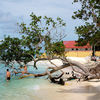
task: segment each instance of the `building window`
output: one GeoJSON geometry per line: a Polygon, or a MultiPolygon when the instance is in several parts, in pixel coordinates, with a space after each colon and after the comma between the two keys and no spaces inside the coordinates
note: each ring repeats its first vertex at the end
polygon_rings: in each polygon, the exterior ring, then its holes
{"type": "Polygon", "coordinates": [[[88,50],[86,47],[85,50],[88,50]]]}
{"type": "Polygon", "coordinates": [[[74,49],[75,48],[72,48],[72,52],[74,49]]]}
{"type": "Polygon", "coordinates": [[[78,50],[78,48],[75,49],[78,50]]]}

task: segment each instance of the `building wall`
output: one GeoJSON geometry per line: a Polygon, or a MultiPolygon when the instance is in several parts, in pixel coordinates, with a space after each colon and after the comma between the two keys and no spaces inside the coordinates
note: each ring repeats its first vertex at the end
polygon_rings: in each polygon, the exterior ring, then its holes
{"type": "Polygon", "coordinates": [[[100,51],[96,51],[95,55],[98,56],[100,56],[100,51]]]}
{"type": "MultiPolygon", "coordinates": [[[[70,57],[82,57],[91,56],[92,55],[92,51],[69,51],[65,53],[65,56],[70,57]]],[[[47,58],[46,53],[43,53],[41,56],[41,58],[47,58]]],[[[100,51],[96,51],[95,54],[96,56],[100,56],[100,51]]]]}
{"type": "Polygon", "coordinates": [[[90,51],[92,49],[90,48],[66,48],[65,51],[90,51]]]}
{"type": "MultiPolygon", "coordinates": [[[[65,54],[65,56],[70,57],[82,57],[91,56],[92,55],[92,51],[67,51],[65,54]]],[[[100,56],[100,51],[96,51],[95,55],[96,53],[96,56],[100,56]]]]}

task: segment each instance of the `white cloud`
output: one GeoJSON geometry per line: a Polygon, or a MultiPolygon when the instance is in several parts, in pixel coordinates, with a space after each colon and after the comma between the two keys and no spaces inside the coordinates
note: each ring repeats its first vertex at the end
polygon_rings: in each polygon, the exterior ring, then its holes
{"type": "Polygon", "coordinates": [[[44,15],[52,17],[57,17],[57,16],[61,17],[65,20],[67,24],[67,28],[66,33],[70,33],[73,34],[74,32],[74,26],[80,24],[78,23],[73,23],[73,20],[71,18],[72,15],[74,10],[78,9],[80,7],[79,4],[73,5],[72,6],[72,1],[74,0],[0,0],[0,12],[1,10],[0,15],[0,33],[5,32],[5,31],[9,33],[11,29],[11,32],[15,30],[16,30],[16,26],[15,24],[19,21],[23,20],[27,22],[29,19],[29,14],[30,16],[31,12],[34,12],[35,14],[44,16],[44,15]]]}
{"type": "Polygon", "coordinates": [[[71,13],[72,13],[75,8],[72,4],[72,1],[74,0],[4,0],[0,3],[2,3],[2,7],[0,7],[0,9],[1,9],[5,12],[10,12],[14,15],[18,16],[19,15],[26,15],[28,13],[32,12],[32,11],[43,15],[47,14],[52,16],[54,15],[58,16],[56,15],[61,15],[61,14],[65,15],[65,12],[69,12],[70,11],[69,15],[71,13]],[[14,2],[11,2],[12,1],[14,2]],[[21,2],[22,1],[24,2],[21,2]]]}

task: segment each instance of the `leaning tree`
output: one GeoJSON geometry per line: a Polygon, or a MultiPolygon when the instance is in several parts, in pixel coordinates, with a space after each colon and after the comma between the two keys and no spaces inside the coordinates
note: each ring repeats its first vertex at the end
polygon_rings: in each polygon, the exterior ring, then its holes
{"type": "Polygon", "coordinates": [[[34,62],[34,67],[38,68],[36,67],[36,63],[38,60],[49,59],[53,59],[51,58],[55,55],[61,54],[60,55],[64,53],[64,46],[62,40],[66,35],[65,32],[64,28],[65,30],[66,23],[59,17],[58,17],[55,19],[54,19],[50,17],[44,16],[45,17],[39,16],[37,16],[33,13],[32,12],[30,16],[31,18],[31,22],[29,24],[25,24],[23,21],[21,24],[18,24],[20,28],[20,34],[22,34],[23,44],[25,49],[26,47],[27,51],[27,54],[31,56],[35,63],[34,62]],[[45,58],[40,58],[42,53],[43,53],[44,50],[45,54],[46,52],[47,58],[45,58]]]}
{"type": "MultiPolygon", "coordinates": [[[[58,18],[54,20],[50,17],[45,16],[45,17],[40,16],[36,16],[36,15],[32,13],[30,16],[31,16],[31,21],[28,25],[24,23],[19,24],[21,31],[20,29],[20,34],[22,34],[22,39],[14,38],[12,38],[8,37],[4,39],[0,45],[0,52],[2,60],[7,61],[5,62],[10,62],[13,60],[26,62],[25,63],[28,61],[34,61],[34,67],[37,68],[39,67],[35,64],[39,61],[42,60],[47,60],[52,64],[56,67],[54,67],[48,66],[46,72],[39,74],[26,73],[32,75],[36,77],[47,75],[49,75],[49,79],[51,76],[52,78],[51,73],[55,73],[53,72],[60,70],[69,66],[75,66],[79,69],[77,70],[76,68],[72,67],[74,71],[81,74],[83,77],[81,78],[89,77],[93,78],[97,77],[96,78],[100,77],[98,75],[100,71],[100,63],[92,62],[91,61],[86,64],[83,64],[79,62],[66,58],[64,53],[65,49],[63,42],[64,41],[62,41],[65,36],[64,31],[65,24],[61,18],[58,18]],[[61,59],[63,64],[64,65],[58,66],[51,61],[51,60],[55,59],[61,59]],[[42,49],[43,50],[44,50],[46,54],[47,57],[45,58],[41,58],[42,49]],[[50,69],[52,70],[49,70],[50,69]]],[[[21,72],[16,72],[19,73],[21,72]]]]}
{"type": "Polygon", "coordinates": [[[30,16],[31,17],[31,21],[28,26],[23,22],[20,24],[18,24],[20,28],[20,34],[22,34],[22,38],[11,38],[10,36],[6,37],[2,40],[0,44],[0,48],[1,60],[5,61],[7,65],[8,64],[9,66],[9,63],[15,60],[16,61],[19,63],[22,62],[26,63],[33,60],[34,62],[34,67],[37,68],[36,66],[36,62],[40,60],[47,59],[51,60],[50,59],[54,58],[53,54],[54,55],[61,55],[65,52],[64,47],[62,40],[65,36],[64,31],[64,27],[65,29],[66,24],[61,18],[57,17],[55,20],[50,17],[44,16],[45,17],[40,16],[36,16],[36,15],[32,13],[30,16]],[[47,56],[47,58],[41,58],[41,54],[44,52],[42,51],[46,52],[47,56]]]}
{"type": "Polygon", "coordinates": [[[50,74],[54,72],[62,69],[69,66],[78,66],[76,67],[82,71],[77,70],[73,68],[73,70],[77,72],[82,74],[83,76],[83,78],[87,76],[91,76],[93,79],[99,72],[99,71],[94,72],[94,69],[97,68],[99,70],[98,66],[100,66],[100,64],[95,62],[93,63],[89,62],[86,64],[82,64],[78,62],[71,60],[67,59],[64,54],[65,48],[62,41],[65,36],[63,33],[64,32],[63,27],[65,27],[65,24],[61,18],[57,18],[56,21],[54,20],[50,17],[45,16],[45,17],[40,16],[36,16],[36,15],[32,13],[30,16],[31,16],[31,23],[28,25],[27,25],[24,23],[19,24],[21,29],[20,33],[23,34],[23,38],[25,45],[25,47],[29,49],[28,55],[29,53],[33,58],[34,62],[34,65],[37,69],[36,64],[37,62],[41,60],[47,60],[56,67],[52,67],[48,66],[48,67],[45,73],[39,74],[34,74],[34,76],[43,76],[49,74],[47,75],[51,76],[50,74]],[[50,61],[53,59],[57,58],[55,59],[61,59],[64,65],[58,66],[50,61]],[[42,48],[46,53],[47,58],[40,58],[42,48]],[[35,50],[35,54],[33,57],[32,53],[33,50],[35,50]],[[51,69],[50,72],[48,69],[51,69]]]}

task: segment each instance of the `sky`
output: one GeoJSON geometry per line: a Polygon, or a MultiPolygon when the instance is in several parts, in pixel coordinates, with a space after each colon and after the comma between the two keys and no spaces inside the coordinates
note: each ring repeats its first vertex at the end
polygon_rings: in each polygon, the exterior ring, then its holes
{"type": "Polygon", "coordinates": [[[33,12],[37,15],[46,16],[54,18],[58,17],[58,16],[62,18],[66,23],[66,31],[65,31],[67,35],[65,39],[64,37],[64,41],[75,40],[79,39],[78,38],[78,37],[75,33],[75,26],[78,26],[82,24],[83,22],[80,20],[73,20],[72,18],[73,12],[80,8],[80,4],[72,4],[73,0],[0,0],[0,40],[4,38],[4,35],[9,35],[13,37],[20,37],[20,34],[18,32],[18,28],[17,24],[19,21],[19,23],[24,21],[26,23],[29,21],[30,17],[29,15],[33,12]]]}

